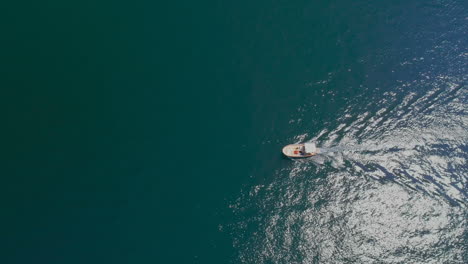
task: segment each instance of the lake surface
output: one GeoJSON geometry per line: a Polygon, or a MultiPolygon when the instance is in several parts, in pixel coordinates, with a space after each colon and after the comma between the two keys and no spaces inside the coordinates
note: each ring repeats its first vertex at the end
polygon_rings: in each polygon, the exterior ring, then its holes
{"type": "Polygon", "coordinates": [[[3,27],[1,57],[3,126],[1,204],[1,263],[416,263],[468,263],[468,168],[467,164],[468,136],[468,3],[460,0],[422,1],[269,1],[219,1],[163,3],[110,1],[65,3],[61,1],[4,4],[0,17],[3,27]],[[291,160],[281,156],[281,148],[288,143],[315,141],[324,153],[311,159],[291,160]]]}

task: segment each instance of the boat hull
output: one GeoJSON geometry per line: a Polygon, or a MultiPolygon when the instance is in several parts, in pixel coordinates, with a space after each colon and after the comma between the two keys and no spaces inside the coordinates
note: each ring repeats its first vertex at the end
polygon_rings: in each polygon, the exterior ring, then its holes
{"type": "Polygon", "coordinates": [[[313,156],[317,154],[318,153],[305,153],[304,150],[304,144],[291,144],[284,147],[283,147],[282,151],[285,156],[292,158],[305,158],[313,156]]]}

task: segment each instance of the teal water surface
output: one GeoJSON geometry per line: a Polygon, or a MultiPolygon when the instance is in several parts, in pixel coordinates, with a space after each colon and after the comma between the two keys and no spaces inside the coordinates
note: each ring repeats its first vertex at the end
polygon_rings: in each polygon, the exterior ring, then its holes
{"type": "Polygon", "coordinates": [[[12,3],[2,4],[0,15],[2,30],[1,57],[3,130],[1,202],[1,263],[468,263],[467,232],[467,59],[468,7],[465,1],[269,1],[221,1],[156,3],[152,1],[12,3]],[[281,147],[289,143],[314,141],[327,152],[311,159],[293,161],[281,156],[281,147]]]}

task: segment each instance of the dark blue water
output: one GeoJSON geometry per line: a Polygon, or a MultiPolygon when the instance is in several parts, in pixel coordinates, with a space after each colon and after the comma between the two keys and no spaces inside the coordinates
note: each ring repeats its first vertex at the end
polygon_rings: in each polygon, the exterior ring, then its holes
{"type": "Polygon", "coordinates": [[[467,221],[468,63],[468,7],[466,1],[296,1],[263,1],[226,1],[154,3],[149,2],[3,3],[0,13],[3,37],[0,45],[3,125],[2,135],[1,232],[1,263],[433,263],[468,263],[467,221]],[[323,153],[310,159],[291,160],[281,156],[281,148],[288,143],[315,141],[323,153]]]}

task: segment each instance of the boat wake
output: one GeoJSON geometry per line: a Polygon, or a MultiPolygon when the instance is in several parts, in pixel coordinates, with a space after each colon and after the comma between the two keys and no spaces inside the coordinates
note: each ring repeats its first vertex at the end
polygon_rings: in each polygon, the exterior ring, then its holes
{"type": "Polygon", "coordinates": [[[333,147],[324,147],[320,148],[320,152],[319,153],[323,155],[328,154],[326,153],[341,152],[343,151],[352,150],[348,147],[344,146],[335,146],[333,147]]]}
{"type": "Polygon", "coordinates": [[[441,197],[452,204],[465,204],[467,196],[466,188],[468,184],[466,160],[468,121],[467,109],[468,95],[464,82],[454,80],[445,84],[441,82],[428,92],[420,95],[413,92],[405,96],[399,102],[398,98],[384,99],[379,102],[381,108],[377,110],[375,115],[371,115],[369,109],[355,119],[349,118],[341,118],[339,129],[330,132],[324,131],[317,140],[322,140],[324,145],[339,145],[334,147],[324,148],[323,154],[332,159],[340,159],[357,173],[377,179],[386,179],[435,197],[441,197]]]}

